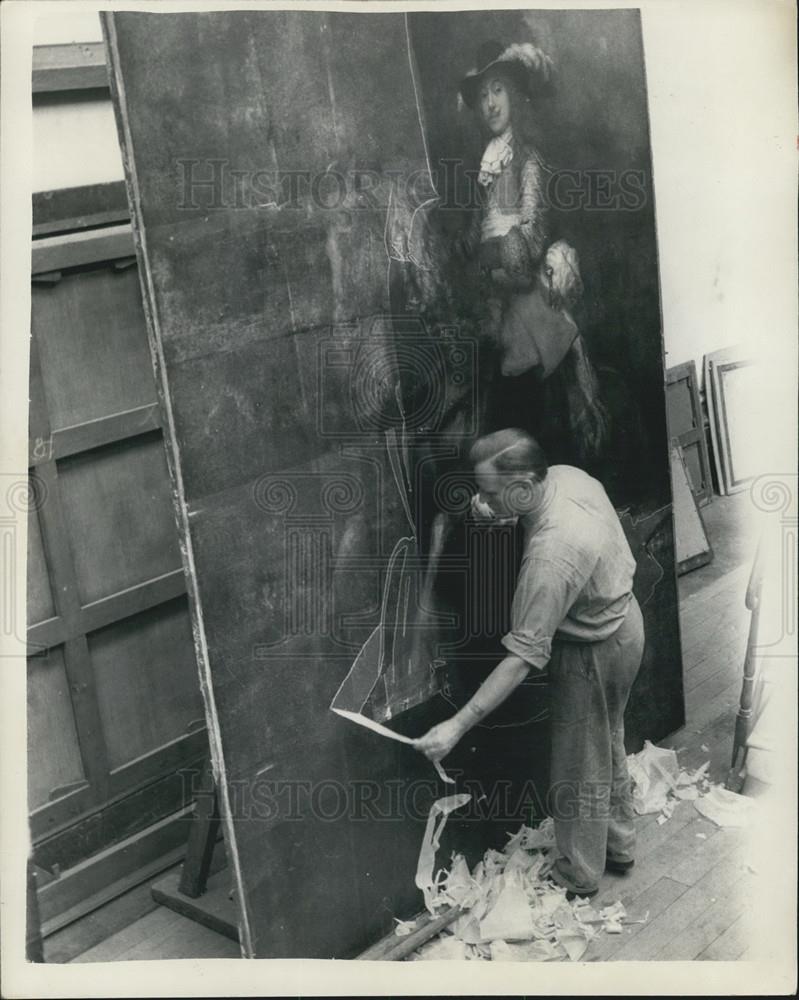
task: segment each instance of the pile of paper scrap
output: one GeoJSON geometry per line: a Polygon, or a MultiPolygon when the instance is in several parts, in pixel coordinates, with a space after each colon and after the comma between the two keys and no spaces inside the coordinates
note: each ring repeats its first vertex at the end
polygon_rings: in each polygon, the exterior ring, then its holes
{"type": "Polygon", "coordinates": [[[750,823],[756,809],[755,802],[710,781],[709,774],[710,760],[694,770],[683,769],[674,750],[654,746],[650,741],[645,741],[643,750],[627,757],[628,769],[633,782],[633,799],[635,811],[639,814],[657,813],[657,823],[662,824],[670,819],[678,802],[682,800],[693,801],[698,812],[719,826],[742,826],[750,823]]]}
{"type": "Polygon", "coordinates": [[[657,822],[661,825],[671,817],[679,800],[695,800],[711,789],[708,777],[709,761],[697,769],[689,771],[681,768],[675,750],[657,747],[649,741],[645,741],[643,749],[627,758],[628,768],[633,784],[633,801],[635,811],[639,814],[658,813],[657,822]]]}
{"type": "MultiPolygon", "coordinates": [[[[456,905],[461,911],[456,920],[411,955],[412,960],[453,959],[508,961],[581,960],[591,940],[600,933],[621,934],[625,924],[646,922],[648,914],[638,921],[629,919],[620,900],[597,911],[587,900],[566,900],[566,890],[547,878],[556,858],[553,820],[547,818],[536,828],[523,825],[509,840],[502,851],[489,849],[471,872],[463,855],[454,854],[449,870],[435,870],[435,855],[448,814],[470,802],[470,795],[458,794],[437,800],[431,808],[420,854],[416,880],[430,914],[456,905]]],[[[643,750],[627,758],[633,789],[634,808],[638,814],[657,813],[657,823],[667,822],[680,800],[692,801],[700,813],[720,826],[741,826],[752,820],[753,802],[709,781],[709,761],[692,771],[681,768],[675,750],[660,748],[646,740],[643,750]]],[[[396,935],[407,935],[415,930],[415,922],[397,921],[396,935]]]]}
{"type": "MultiPolygon", "coordinates": [[[[489,849],[471,872],[463,856],[456,854],[448,871],[438,873],[435,882],[435,894],[430,900],[432,910],[457,904],[463,911],[456,921],[412,955],[412,960],[455,959],[506,961],[580,961],[591,939],[601,932],[620,933],[627,914],[620,902],[598,911],[586,900],[566,901],[566,890],[546,878],[556,857],[552,819],[546,819],[536,829],[524,825],[510,838],[502,851],[489,849]]],[[[412,928],[404,922],[397,927],[397,934],[407,934],[412,928]]]]}

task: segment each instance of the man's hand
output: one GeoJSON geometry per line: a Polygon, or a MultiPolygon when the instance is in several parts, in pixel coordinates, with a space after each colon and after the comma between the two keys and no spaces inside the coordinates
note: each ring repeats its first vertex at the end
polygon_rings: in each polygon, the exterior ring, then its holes
{"type": "Polygon", "coordinates": [[[446,756],[454,747],[465,733],[465,728],[455,716],[433,727],[423,736],[414,741],[414,747],[432,761],[437,761],[446,756]]]}
{"type": "Polygon", "coordinates": [[[496,516],[493,510],[488,503],[482,500],[478,492],[471,497],[470,504],[470,511],[472,516],[477,520],[486,522],[496,520],[496,516]]]}
{"type": "Polygon", "coordinates": [[[482,500],[479,493],[472,495],[470,502],[470,512],[472,517],[480,523],[491,524],[497,526],[509,524],[515,524],[518,520],[518,515],[511,515],[503,517],[497,516],[490,504],[482,500]]]}

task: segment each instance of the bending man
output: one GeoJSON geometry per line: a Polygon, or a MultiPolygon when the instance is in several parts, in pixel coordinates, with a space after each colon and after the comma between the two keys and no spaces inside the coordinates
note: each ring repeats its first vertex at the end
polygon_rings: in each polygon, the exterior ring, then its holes
{"type": "Polygon", "coordinates": [[[549,467],[537,442],[522,430],[506,429],[477,440],[471,453],[483,508],[498,518],[518,517],[525,533],[524,554],[511,610],[511,631],[501,640],[508,653],[465,706],[414,743],[430,760],[442,759],[469,730],[508,697],[532,669],[548,668],[551,693],[551,761],[549,798],[559,856],[551,876],[573,895],[593,896],[604,868],[622,872],[632,867],[635,842],[634,817],[624,744],[623,716],[629,693],[642,659],[644,636],[641,612],[632,591],[635,562],[616,513],[602,485],[581,470],[565,465],[549,467]]]}

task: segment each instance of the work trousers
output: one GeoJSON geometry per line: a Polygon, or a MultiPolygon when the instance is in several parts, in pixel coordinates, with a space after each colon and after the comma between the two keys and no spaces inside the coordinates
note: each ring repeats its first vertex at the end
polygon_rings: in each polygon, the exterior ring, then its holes
{"type": "Polygon", "coordinates": [[[610,638],[593,644],[555,640],[549,667],[552,737],[549,808],[553,819],[558,856],[552,874],[554,880],[579,893],[596,890],[607,859],[626,861],[634,859],[635,832],[631,785],[626,762],[623,717],[629,694],[642,660],[644,637],[642,614],[634,597],[622,624],[610,638]]]}

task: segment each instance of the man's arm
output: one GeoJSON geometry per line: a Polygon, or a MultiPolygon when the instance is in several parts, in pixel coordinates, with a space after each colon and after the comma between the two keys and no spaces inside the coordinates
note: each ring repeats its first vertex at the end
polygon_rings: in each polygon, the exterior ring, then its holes
{"type": "Polygon", "coordinates": [[[414,742],[415,747],[432,760],[438,760],[447,755],[466,732],[497,707],[514,691],[527,675],[531,667],[520,657],[510,653],[498,664],[469,701],[455,715],[429,730],[427,734],[414,742]]]}
{"type": "Polygon", "coordinates": [[[501,640],[509,653],[490,674],[469,702],[456,715],[434,727],[426,734],[414,742],[414,746],[433,761],[445,756],[471,727],[500,704],[521,682],[532,667],[543,669],[551,657],[551,640],[592,570],[595,560],[593,556],[577,567],[576,562],[538,558],[528,563],[526,571],[521,574],[514,598],[511,616],[512,630],[501,640]]]}

